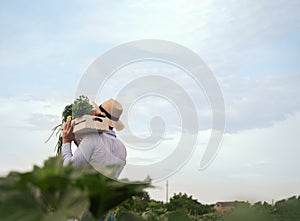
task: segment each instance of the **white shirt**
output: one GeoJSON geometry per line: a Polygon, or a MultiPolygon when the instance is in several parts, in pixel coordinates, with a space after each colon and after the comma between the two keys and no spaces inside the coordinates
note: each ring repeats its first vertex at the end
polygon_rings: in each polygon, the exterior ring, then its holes
{"type": "Polygon", "coordinates": [[[116,173],[117,178],[125,166],[127,153],[124,145],[121,141],[117,139],[114,131],[111,130],[106,132],[100,133],[93,133],[84,135],[81,141],[79,146],[74,153],[73,156],[71,148],[71,143],[66,143],[62,145],[63,164],[67,166],[72,160],[74,168],[83,164],[90,163],[94,166],[97,165],[101,167],[112,165],[119,165],[118,169],[116,173]]]}

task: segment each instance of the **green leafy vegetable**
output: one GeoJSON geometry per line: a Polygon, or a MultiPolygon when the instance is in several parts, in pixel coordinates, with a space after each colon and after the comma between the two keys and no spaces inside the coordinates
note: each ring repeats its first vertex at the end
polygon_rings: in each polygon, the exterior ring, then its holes
{"type": "Polygon", "coordinates": [[[62,123],[56,126],[52,129],[52,132],[48,139],[44,142],[47,143],[54,134],[55,133],[58,137],[58,141],[55,147],[57,154],[61,154],[62,140],[61,134],[62,124],[67,121],[68,116],[72,116],[72,119],[74,119],[82,116],[86,114],[88,115],[92,115],[93,109],[94,107],[90,104],[89,99],[87,96],[81,95],[71,104],[66,106],[65,107],[62,113],[62,123]]]}

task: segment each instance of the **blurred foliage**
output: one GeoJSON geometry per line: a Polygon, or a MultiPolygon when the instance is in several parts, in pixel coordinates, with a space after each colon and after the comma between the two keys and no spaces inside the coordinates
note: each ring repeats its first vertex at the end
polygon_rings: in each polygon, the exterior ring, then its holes
{"type": "Polygon", "coordinates": [[[264,203],[258,202],[252,205],[240,205],[235,208],[230,212],[223,215],[224,221],[232,221],[241,220],[246,221],[250,220],[265,221],[300,221],[300,198],[295,196],[285,200],[281,200],[275,203],[275,205],[271,205],[265,202],[264,203]]]}
{"type": "Polygon", "coordinates": [[[116,217],[116,220],[124,220],[125,215],[132,216],[133,214],[138,217],[142,220],[149,221],[179,221],[200,220],[202,214],[213,212],[212,206],[208,205],[203,205],[196,200],[186,194],[181,194],[183,193],[176,194],[171,198],[169,203],[164,203],[159,201],[151,200],[147,192],[142,192],[142,194],[135,196],[131,199],[127,200],[119,206],[119,211],[116,217]]]}
{"type": "Polygon", "coordinates": [[[284,220],[285,221],[299,221],[300,219],[300,197],[298,197],[294,196],[286,200],[283,200],[276,202],[274,208],[272,212],[272,217],[274,221],[284,220]]]}
{"type": "Polygon", "coordinates": [[[86,114],[88,115],[92,115],[93,109],[93,105],[91,105],[88,97],[83,95],[81,95],[76,99],[75,99],[73,103],[66,106],[65,107],[62,113],[62,123],[54,127],[51,134],[47,140],[44,142],[48,142],[51,137],[52,137],[54,133],[58,136],[58,141],[55,147],[57,154],[61,153],[62,142],[61,131],[63,123],[67,121],[67,116],[72,116],[72,120],[78,117],[80,117],[86,114]]]}
{"type": "Polygon", "coordinates": [[[224,221],[242,221],[240,220],[247,221],[266,221],[271,220],[270,214],[267,210],[262,207],[260,208],[252,206],[245,206],[241,205],[243,206],[238,206],[235,208],[230,212],[224,215],[224,221]]]}
{"type": "Polygon", "coordinates": [[[250,203],[238,201],[233,202],[234,206],[232,209],[221,213],[214,210],[212,205],[204,205],[198,202],[189,195],[180,193],[175,195],[171,198],[169,203],[165,203],[153,200],[149,198],[147,192],[143,192],[142,194],[131,199],[127,200],[118,207],[118,211],[116,217],[116,221],[138,220],[149,221],[214,221],[291,221],[300,221],[300,198],[294,197],[284,200],[278,201],[274,206],[265,202],[258,202],[251,205],[250,203]]]}
{"type": "MultiPolygon", "coordinates": [[[[71,165],[67,166],[63,166],[61,157],[49,158],[42,167],[35,166],[31,172],[21,173],[15,172],[11,172],[8,176],[0,178],[0,218],[4,221],[14,221],[18,220],[27,221],[49,221],[66,220],[71,217],[80,219],[84,212],[88,211],[91,215],[86,219],[87,221],[98,220],[111,210],[124,201],[135,195],[140,195],[144,188],[149,187],[146,182],[133,184],[127,183],[122,183],[108,178],[97,171],[89,165],[87,165],[74,169],[71,165]]],[[[107,168],[107,173],[112,173],[116,170],[112,168],[107,168]]]]}
{"type": "Polygon", "coordinates": [[[192,199],[192,196],[188,196],[187,194],[178,193],[180,194],[174,194],[174,195],[170,200],[170,202],[166,204],[166,208],[170,211],[178,210],[180,209],[185,210],[185,212],[192,216],[196,216],[201,215],[207,213],[209,213],[213,211],[213,209],[212,207],[207,205],[203,205],[196,200],[197,199],[192,199]]]}
{"type": "MultiPolygon", "coordinates": [[[[98,221],[106,215],[106,221],[112,211],[115,215],[115,221],[249,221],[300,221],[300,198],[296,197],[292,197],[286,200],[277,201],[273,206],[265,202],[258,202],[252,205],[246,202],[240,202],[236,201],[232,209],[223,213],[219,213],[213,209],[213,205],[204,205],[186,194],[176,194],[171,198],[169,203],[165,203],[151,199],[148,193],[143,190],[149,186],[149,180],[137,184],[123,183],[112,180],[101,174],[89,165],[87,165],[74,169],[71,165],[63,167],[61,156],[58,156],[45,161],[43,168],[35,166],[32,171],[24,173],[12,172],[5,177],[0,178],[0,219],[4,221],[13,221],[17,220],[28,221],[47,221],[66,220],[69,218],[76,218],[83,221],[98,221]]],[[[115,172],[115,167],[108,167],[106,170],[106,175],[111,174],[115,172]]]]}

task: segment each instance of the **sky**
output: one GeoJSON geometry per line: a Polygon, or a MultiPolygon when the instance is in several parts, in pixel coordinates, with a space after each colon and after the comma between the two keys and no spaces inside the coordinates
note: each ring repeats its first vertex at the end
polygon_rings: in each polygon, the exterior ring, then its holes
{"type": "MultiPolygon", "coordinates": [[[[193,1],[189,0],[157,1],[120,1],[116,2],[98,1],[12,1],[0,2],[0,75],[0,111],[2,118],[0,129],[1,147],[0,174],[4,175],[13,170],[28,171],[36,164],[41,165],[44,160],[55,155],[54,147],[56,140],[52,139],[48,144],[44,143],[53,127],[60,123],[62,109],[73,100],[80,80],[90,65],[100,56],[111,49],[128,42],[145,39],[159,39],[174,42],[192,50],[202,58],[216,77],[224,97],[226,112],[226,126],[221,146],[212,163],[204,170],[199,169],[200,161],[206,148],[211,131],[211,110],[204,91],[183,71],[172,65],[160,62],[148,61],[130,64],[116,71],[107,81],[97,96],[96,102],[100,103],[111,96],[115,96],[134,80],[151,75],[161,76],[167,78],[181,86],[190,97],[195,107],[198,117],[195,121],[199,126],[197,143],[189,159],[168,178],[169,186],[169,196],[179,192],[184,192],[204,203],[233,200],[247,200],[251,202],[276,200],[300,194],[299,162],[300,102],[298,96],[300,92],[300,28],[299,1],[193,1]]],[[[151,135],[151,119],[158,115],[165,121],[166,135],[157,147],[145,152],[137,151],[126,142],[129,164],[143,164],[161,161],[173,151],[181,133],[181,124],[180,112],[185,103],[175,105],[163,96],[137,97],[135,105],[131,106],[127,126],[136,136],[145,137],[151,135]]],[[[165,180],[153,184],[157,187],[149,190],[151,197],[158,200],[165,200],[165,180]]],[[[146,177],[135,177],[126,167],[120,177],[143,179],[146,177]]],[[[159,81],[157,87],[165,87],[159,81]]],[[[127,138],[120,132],[120,138],[127,138]]]]}

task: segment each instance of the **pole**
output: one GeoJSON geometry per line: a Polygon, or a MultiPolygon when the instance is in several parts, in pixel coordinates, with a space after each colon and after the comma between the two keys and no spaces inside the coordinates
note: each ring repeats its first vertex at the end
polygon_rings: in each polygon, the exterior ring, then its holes
{"type": "Polygon", "coordinates": [[[168,184],[168,180],[166,180],[166,202],[167,204],[169,199],[168,194],[168,189],[169,185],[168,184]]]}

